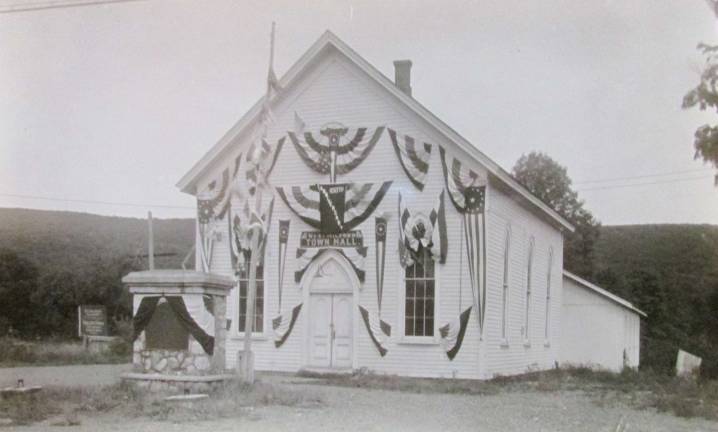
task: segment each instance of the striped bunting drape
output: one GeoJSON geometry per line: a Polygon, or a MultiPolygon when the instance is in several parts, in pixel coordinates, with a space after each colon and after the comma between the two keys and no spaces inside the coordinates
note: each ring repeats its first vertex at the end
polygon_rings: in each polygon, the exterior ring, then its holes
{"type": "MultiPolygon", "coordinates": [[[[344,213],[332,215],[341,220],[335,221],[330,225],[340,224],[341,232],[345,232],[354,229],[370,216],[382,200],[393,182],[389,181],[381,183],[354,183],[347,186],[343,203],[344,213]]],[[[320,204],[323,199],[320,189],[324,187],[340,186],[338,185],[310,185],[306,186],[276,187],[277,192],[288,207],[307,224],[319,230],[331,224],[322,222],[320,204]]]]}
{"type": "Polygon", "coordinates": [[[321,223],[319,207],[320,194],[317,185],[310,185],[306,186],[276,187],[277,192],[281,198],[290,209],[306,223],[312,227],[317,229],[321,229],[321,223]]]}
{"type": "Polygon", "coordinates": [[[331,145],[321,144],[310,131],[300,135],[293,132],[288,132],[289,137],[301,159],[311,169],[321,174],[330,174],[332,162],[330,153],[335,151],[336,157],[335,174],[346,174],[361,164],[373,149],[383,133],[384,127],[380,126],[372,131],[364,127],[353,129],[347,129],[346,136],[352,137],[344,144],[331,145]]]}
{"type": "Polygon", "coordinates": [[[459,212],[462,213],[466,212],[467,204],[465,198],[465,192],[466,188],[474,186],[485,186],[487,180],[475,172],[464,164],[457,158],[447,155],[445,149],[439,145],[440,154],[445,182],[451,201],[459,212]]]}
{"type": "Polygon", "coordinates": [[[372,341],[383,358],[389,350],[384,345],[387,338],[391,337],[391,326],[380,318],[376,313],[370,312],[362,306],[358,306],[360,314],[372,341]]]}
{"type": "Polygon", "coordinates": [[[281,314],[272,320],[272,324],[274,335],[275,348],[280,348],[289,336],[295,324],[302,307],[302,303],[299,303],[298,305],[292,308],[290,312],[281,314]]]}
{"type": "Polygon", "coordinates": [[[403,169],[411,181],[419,190],[423,190],[427,177],[431,155],[432,145],[428,143],[424,143],[420,145],[411,137],[407,135],[401,135],[389,128],[387,130],[389,134],[393,147],[403,169]]]}
{"type": "Polygon", "coordinates": [[[461,347],[464,337],[471,312],[472,307],[468,307],[465,311],[461,313],[459,317],[443,326],[439,330],[442,341],[442,344],[450,360],[454,359],[461,347]]]}
{"type": "Polygon", "coordinates": [[[350,263],[359,281],[363,283],[365,280],[365,260],[367,253],[367,247],[359,248],[297,248],[296,261],[295,282],[299,284],[310,263],[316,258],[326,251],[331,250],[335,250],[344,256],[350,263]]]}
{"type": "Polygon", "coordinates": [[[438,198],[435,206],[430,212],[428,216],[421,212],[411,212],[402,199],[401,193],[399,193],[399,254],[402,267],[410,266],[416,261],[422,249],[427,249],[431,254],[432,258],[442,264],[446,262],[448,246],[448,238],[445,213],[444,198],[444,191],[442,191],[438,198]]]}
{"type": "Polygon", "coordinates": [[[475,309],[480,331],[482,331],[485,317],[486,299],[486,243],[485,212],[486,178],[467,167],[457,158],[446,154],[444,148],[440,146],[440,152],[444,177],[451,200],[458,212],[462,214],[469,272],[475,309]]]}

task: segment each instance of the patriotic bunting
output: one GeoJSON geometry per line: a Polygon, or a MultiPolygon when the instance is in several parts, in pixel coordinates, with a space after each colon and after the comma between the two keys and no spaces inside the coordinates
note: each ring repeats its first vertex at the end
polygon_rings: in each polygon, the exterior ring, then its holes
{"type": "Polygon", "coordinates": [[[200,241],[200,246],[198,250],[203,271],[209,272],[211,267],[211,262],[215,235],[220,229],[217,222],[224,218],[230,206],[231,199],[233,195],[232,190],[232,184],[236,179],[241,162],[241,154],[235,158],[233,168],[225,168],[221,173],[220,177],[210,182],[208,186],[205,190],[198,194],[197,203],[198,212],[197,216],[200,241]]]}
{"type": "Polygon", "coordinates": [[[289,232],[290,220],[279,220],[279,261],[278,284],[278,312],[281,313],[283,282],[284,272],[286,260],[286,254],[289,232]]]}
{"type": "Polygon", "coordinates": [[[391,333],[391,328],[389,324],[381,320],[377,314],[371,313],[362,306],[358,306],[363,321],[372,341],[375,345],[382,357],[384,357],[388,351],[384,344],[386,338],[390,337],[391,333]]]}
{"type": "Polygon", "coordinates": [[[403,169],[411,181],[419,190],[423,190],[426,180],[429,168],[432,146],[429,142],[422,145],[418,145],[413,138],[407,135],[401,135],[391,129],[387,129],[392,143],[397,156],[403,169]]]}
{"type": "Polygon", "coordinates": [[[468,187],[481,187],[486,185],[486,178],[467,167],[458,159],[447,155],[443,147],[439,146],[440,156],[447,190],[448,190],[450,199],[456,208],[460,213],[465,213],[468,205],[466,201],[465,192],[468,187]]]}
{"type": "Polygon", "coordinates": [[[380,183],[353,183],[349,184],[276,187],[277,193],[289,208],[306,223],[312,227],[326,233],[346,232],[352,230],[369,217],[381,202],[392,183],[391,181],[380,183]]]}
{"type": "Polygon", "coordinates": [[[458,159],[454,157],[448,158],[444,149],[440,147],[440,152],[445,180],[449,195],[455,207],[463,216],[463,224],[470,278],[475,309],[480,331],[483,329],[486,303],[486,253],[485,210],[486,179],[467,167],[458,159]]]}
{"type": "Polygon", "coordinates": [[[452,321],[441,327],[439,330],[443,345],[449,359],[453,360],[458,353],[461,347],[471,312],[472,307],[470,307],[460,314],[459,318],[452,321]]]}
{"type": "Polygon", "coordinates": [[[286,254],[289,232],[290,220],[279,220],[279,260],[278,283],[278,316],[272,320],[272,324],[275,338],[275,347],[278,348],[285,342],[292,330],[302,306],[301,303],[293,308],[290,313],[282,314],[282,299],[283,281],[286,258],[286,254]]]}
{"type": "Polygon", "coordinates": [[[418,259],[422,250],[427,249],[431,254],[432,258],[442,264],[446,262],[448,246],[448,240],[444,202],[444,192],[442,191],[435,206],[431,211],[428,216],[421,212],[411,212],[406,206],[399,192],[399,254],[402,267],[408,266],[418,259]]]}
{"type": "Polygon", "coordinates": [[[320,131],[320,135],[326,137],[327,144],[320,143],[311,132],[306,132],[302,135],[294,132],[288,132],[289,137],[301,159],[309,168],[321,174],[329,174],[331,183],[336,182],[336,175],[348,173],[363,162],[375,146],[383,132],[384,127],[378,127],[371,131],[366,127],[352,129],[339,126],[325,128],[320,131]]]}
{"type": "Polygon", "coordinates": [[[377,299],[379,315],[381,315],[381,310],[383,290],[383,284],[385,264],[386,239],[387,231],[387,219],[384,217],[377,217],[375,220],[375,250],[376,272],[377,299]]]}
{"type": "Polygon", "coordinates": [[[278,316],[272,320],[272,324],[274,335],[274,339],[275,347],[279,349],[289,336],[295,324],[300,311],[301,311],[302,303],[300,303],[292,309],[290,313],[286,313],[278,316]]]}
{"type": "Polygon", "coordinates": [[[364,268],[367,251],[365,246],[360,248],[298,248],[296,256],[297,260],[297,269],[295,272],[295,282],[299,283],[311,262],[316,258],[326,251],[331,250],[335,250],[344,256],[350,263],[359,281],[363,283],[365,279],[365,272],[364,268]]]}

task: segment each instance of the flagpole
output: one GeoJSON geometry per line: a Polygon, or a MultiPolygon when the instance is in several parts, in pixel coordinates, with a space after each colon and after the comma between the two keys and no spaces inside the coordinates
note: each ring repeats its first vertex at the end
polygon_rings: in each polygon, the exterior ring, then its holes
{"type": "MultiPolygon", "coordinates": [[[[243,381],[250,384],[254,384],[254,356],[252,350],[252,335],[254,326],[255,316],[256,282],[256,271],[259,258],[259,242],[262,235],[262,228],[256,226],[252,228],[252,238],[250,246],[251,255],[248,279],[244,333],[243,362],[242,366],[243,372],[242,377],[243,381]]],[[[267,91],[264,102],[266,111],[268,106],[272,83],[271,82],[271,75],[273,71],[275,28],[275,23],[272,22],[270,41],[270,57],[267,84],[267,91]]],[[[255,211],[257,215],[261,212],[262,188],[262,182],[263,182],[261,169],[258,166],[257,173],[257,182],[255,190],[255,211]]],[[[262,139],[266,138],[267,130],[266,119],[262,118],[262,139]]]]}

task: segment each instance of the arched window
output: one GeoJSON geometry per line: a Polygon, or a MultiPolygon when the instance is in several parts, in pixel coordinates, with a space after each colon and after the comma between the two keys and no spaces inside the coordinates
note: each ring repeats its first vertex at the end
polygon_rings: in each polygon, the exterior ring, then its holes
{"type": "Polygon", "coordinates": [[[526,291],[525,294],[525,306],[524,329],[524,339],[527,344],[530,340],[530,311],[532,287],[532,271],[534,247],[535,240],[533,236],[531,236],[529,243],[527,262],[526,291]]]}
{"type": "Polygon", "coordinates": [[[508,339],[508,321],[509,299],[509,269],[510,251],[511,229],[510,225],[506,228],[505,237],[503,270],[502,287],[502,310],[501,333],[502,342],[506,343],[508,339]]]}
{"type": "Polygon", "coordinates": [[[546,286],[546,299],[545,322],[545,340],[547,343],[550,339],[550,321],[551,299],[552,270],[553,262],[553,249],[554,248],[550,247],[548,253],[547,285],[546,286]]]}
{"type": "Polygon", "coordinates": [[[420,255],[415,263],[405,268],[405,323],[404,332],[405,336],[434,336],[435,288],[434,260],[425,249],[420,255]]]}

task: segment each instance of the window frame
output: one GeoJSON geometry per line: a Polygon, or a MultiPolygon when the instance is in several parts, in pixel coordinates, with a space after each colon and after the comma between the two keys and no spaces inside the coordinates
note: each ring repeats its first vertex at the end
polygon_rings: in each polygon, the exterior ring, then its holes
{"type": "MultiPolygon", "coordinates": [[[[243,281],[247,281],[247,290],[249,278],[248,271],[246,271],[247,277],[243,277],[237,276],[236,288],[237,292],[235,305],[237,307],[235,315],[237,319],[237,326],[236,324],[237,335],[244,336],[246,332],[239,326],[244,326],[244,321],[246,313],[242,313],[241,305],[242,299],[242,290],[241,285],[243,281]]],[[[265,278],[264,263],[263,263],[257,267],[262,268],[262,278],[257,277],[257,282],[262,282],[262,309],[261,307],[262,316],[260,322],[262,327],[260,331],[255,331],[253,328],[252,335],[254,338],[255,336],[264,337],[267,326],[266,325],[266,299],[265,278]]],[[[256,317],[258,309],[257,306],[257,301],[260,297],[255,295],[255,327],[256,325],[256,317]]]]}
{"type": "Polygon", "coordinates": [[[554,250],[552,246],[550,246],[548,252],[547,278],[546,293],[546,301],[544,339],[544,345],[549,347],[551,339],[550,329],[551,309],[551,296],[553,265],[554,254],[554,250]]]}
{"type": "MultiPolygon", "coordinates": [[[[399,293],[398,297],[399,321],[398,343],[403,344],[439,344],[439,318],[438,311],[440,284],[440,270],[441,266],[429,255],[427,250],[425,257],[432,262],[433,266],[434,296],[433,294],[433,320],[432,335],[406,335],[406,303],[407,285],[406,268],[401,268],[398,278],[399,293]]],[[[427,280],[427,278],[423,278],[420,280],[427,280]]]]}
{"type": "Polygon", "coordinates": [[[535,240],[534,236],[530,236],[527,255],[526,278],[525,303],[524,324],[524,329],[523,334],[525,346],[530,347],[530,339],[531,335],[530,328],[531,323],[530,319],[531,307],[533,268],[533,264],[535,244],[535,240]]]}
{"type": "Polygon", "coordinates": [[[509,334],[509,322],[508,317],[509,313],[510,277],[510,261],[511,241],[512,233],[510,224],[508,224],[505,231],[504,252],[503,257],[504,257],[502,281],[502,316],[500,324],[501,346],[508,346],[509,334]]]}

